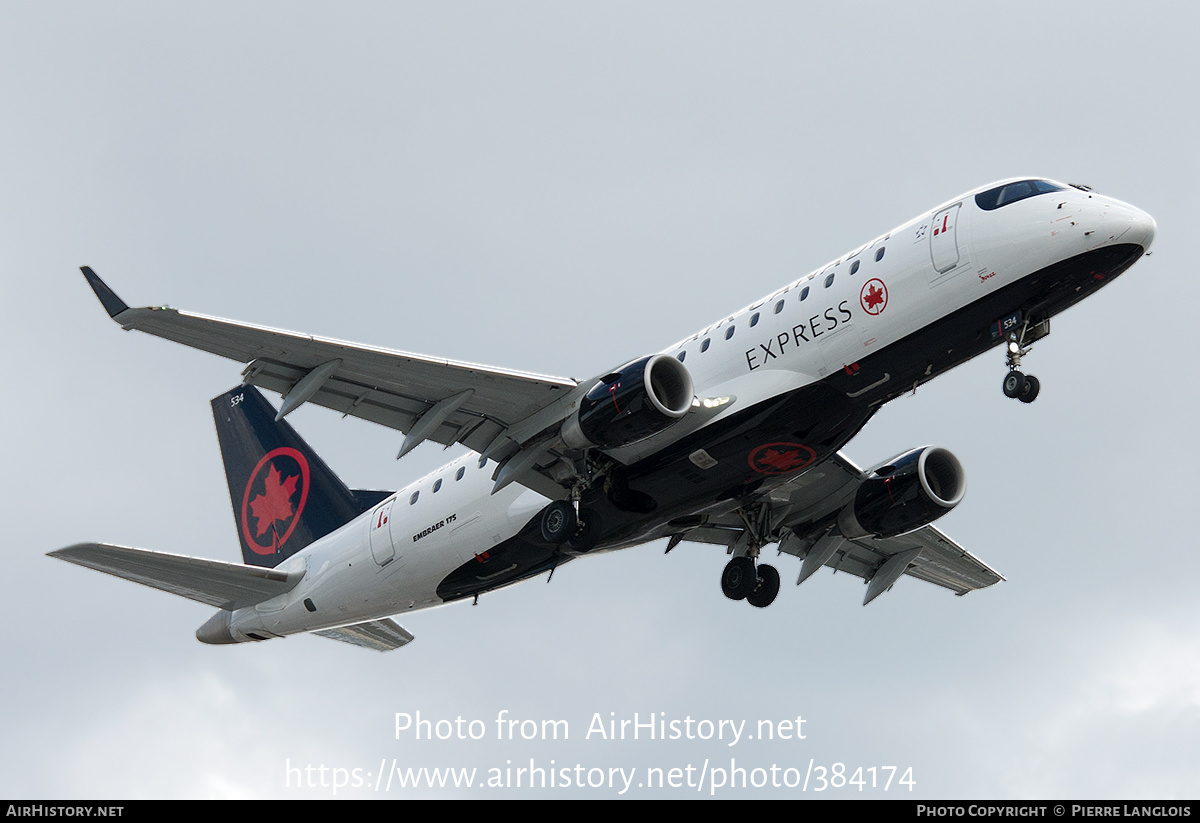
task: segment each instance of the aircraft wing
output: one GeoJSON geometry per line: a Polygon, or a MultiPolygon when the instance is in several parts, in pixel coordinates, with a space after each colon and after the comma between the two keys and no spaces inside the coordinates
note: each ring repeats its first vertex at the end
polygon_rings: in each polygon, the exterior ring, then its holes
{"type": "Polygon", "coordinates": [[[49,556],[149,586],[223,609],[231,610],[254,605],[289,591],[297,585],[303,576],[302,572],[287,573],[274,569],[236,564],[100,543],[81,543],[50,552],[49,556]]]}
{"type": "MultiPolygon", "coordinates": [[[[833,547],[829,541],[824,546],[832,548],[832,553],[821,563],[837,571],[846,572],[872,582],[879,578],[889,561],[904,569],[902,573],[937,585],[961,595],[1004,581],[1003,577],[934,526],[929,525],[906,534],[888,538],[841,539],[833,547]]],[[[839,453],[815,468],[764,495],[760,500],[776,531],[787,536],[780,542],[780,551],[808,560],[809,552],[820,551],[817,541],[827,533],[838,512],[852,500],[864,473],[848,458],[839,453]]],[[[682,540],[732,546],[743,538],[747,526],[736,514],[724,514],[708,518],[701,524],[680,536],[682,540]]],[[[868,592],[866,603],[887,589],[890,584],[868,592]]]]}
{"type": "Polygon", "coordinates": [[[426,439],[448,446],[457,442],[488,456],[504,458],[522,444],[567,417],[578,384],[574,380],[486,367],[253,325],[162,307],[130,308],[88,267],[81,267],[84,276],[111,317],[125,329],[135,329],[246,364],[243,382],[278,392],[284,396],[280,417],[307,401],[407,433],[399,457],[426,439]]]}

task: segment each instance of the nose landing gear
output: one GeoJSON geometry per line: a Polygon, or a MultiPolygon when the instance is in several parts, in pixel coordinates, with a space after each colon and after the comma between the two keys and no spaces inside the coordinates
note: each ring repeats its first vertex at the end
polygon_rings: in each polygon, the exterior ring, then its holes
{"type": "Polygon", "coordinates": [[[1031,350],[1033,342],[1049,334],[1049,324],[1048,320],[1033,325],[1027,321],[1023,323],[1019,331],[1015,330],[1009,333],[1006,349],[1006,360],[1009,370],[1002,384],[1003,392],[1007,397],[1019,400],[1024,403],[1034,402],[1040,391],[1040,381],[1032,375],[1027,375],[1020,371],[1021,358],[1031,350]]]}

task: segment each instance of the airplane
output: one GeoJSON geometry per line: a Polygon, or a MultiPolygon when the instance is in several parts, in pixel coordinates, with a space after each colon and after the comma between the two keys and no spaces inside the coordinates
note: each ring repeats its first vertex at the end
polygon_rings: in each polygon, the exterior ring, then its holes
{"type": "Polygon", "coordinates": [[[915,447],[864,471],[839,452],[883,405],[977,355],[998,347],[1006,353],[1003,394],[1026,404],[1038,397],[1040,382],[1021,370],[1022,359],[1050,330],[1050,318],[1113,281],[1150,249],[1157,226],[1147,213],[1081,185],[1015,177],[961,194],[677,343],[582,381],[444,360],[262,327],[161,307],[131,308],[88,266],[81,271],[111,318],[121,325],[245,363],[241,385],[211,400],[244,561],[242,565],[100,543],[80,543],[48,554],[219,608],[195,633],[204,644],[229,644],[311,633],[384,652],[414,639],[390,616],[470,598],[548,572],[571,560],[666,538],[668,553],[683,541],[721,546],[730,558],[720,577],[724,595],[762,609],[774,601],[780,588],[779,571],[759,558],[768,545],[801,561],[797,586],[826,566],[864,579],[866,606],[906,574],[963,595],[1004,579],[932,524],[963,500],[966,480],[960,461],[944,447],[915,447]],[[349,489],[282,418],[304,403],[312,403],[404,432],[398,459],[426,441],[467,447],[468,453],[397,492],[349,489]],[[258,389],[283,396],[277,410],[258,389]]]}

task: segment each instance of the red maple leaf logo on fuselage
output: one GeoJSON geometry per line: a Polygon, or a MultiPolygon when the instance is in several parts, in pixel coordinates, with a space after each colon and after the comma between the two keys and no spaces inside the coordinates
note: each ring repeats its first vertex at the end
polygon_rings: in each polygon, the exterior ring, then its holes
{"type": "Polygon", "coordinates": [[[875,278],[868,281],[863,287],[860,293],[860,302],[865,312],[870,315],[876,315],[881,314],[888,304],[888,295],[887,288],[882,280],[875,278]]]}
{"type": "Polygon", "coordinates": [[[751,469],[761,474],[777,475],[799,470],[812,463],[816,455],[812,449],[802,444],[785,442],[763,444],[752,451],[748,458],[751,469]]]}

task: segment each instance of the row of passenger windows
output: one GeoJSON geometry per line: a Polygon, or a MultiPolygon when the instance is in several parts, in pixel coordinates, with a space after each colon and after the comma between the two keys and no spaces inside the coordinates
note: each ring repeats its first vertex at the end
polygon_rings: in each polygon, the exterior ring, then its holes
{"type": "MultiPolygon", "coordinates": [[[[455,474],[455,481],[461,481],[466,473],[466,466],[460,466],[455,474]]],[[[440,478],[434,482],[431,492],[436,493],[440,490],[444,481],[440,478]]],[[[419,498],[420,490],[411,493],[409,504],[414,505],[419,498]]],[[[477,464],[480,469],[484,468],[488,462],[487,458],[480,457],[477,464]]]]}
{"type": "MultiPolygon", "coordinates": [[[[729,340],[735,335],[736,324],[731,324],[727,329],[724,335],[725,339],[729,340]]],[[[811,286],[804,286],[800,293],[799,301],[802,302],[806,300],[810,293],[811,286]]],[[[774,306],[773,312],[778,315],[784,308],[786,300],[781,298],[774,306]]],[[[824,288],[831,287],[835,279],[835,273],[830,272],[824,280],[824,288]]],[[[700,346],[700,352],[706,352],[711,344],[711,338],[705,337],[700,346]]],[[[875,255],[875,262],[883,260],[886,246],[880,246],[875,255]]],[[[760,313],[756,312],[749,318],[749,327],[756,326],[760,318],[760,313]]],[[[861,260],[855,260],[851,266],[849,274],[854,275],[860,269],[861,260]]],[[[677,354],[677,359],[683,362],[687,353],[685,349],[677,354]]]]}

